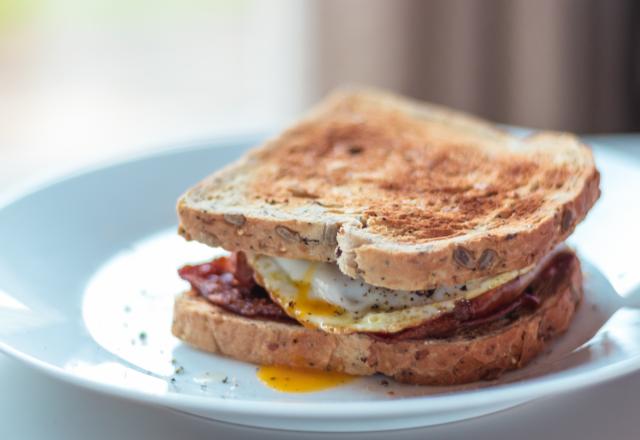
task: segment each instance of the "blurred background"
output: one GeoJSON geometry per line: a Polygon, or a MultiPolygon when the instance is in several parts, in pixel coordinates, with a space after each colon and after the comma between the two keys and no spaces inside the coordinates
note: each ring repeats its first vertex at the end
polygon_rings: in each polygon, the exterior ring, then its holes
{"type": "Polygon", "coordinates": [[[73,168],[123,154],[240,133],[273,132],[336,85],[352,83],[374,85],[478,114],[501,123],[588,133],[637,131],[640,127],[640,4],[632,0],[174,0],[0,0],[0,188],[29,177],[73,168]]]}

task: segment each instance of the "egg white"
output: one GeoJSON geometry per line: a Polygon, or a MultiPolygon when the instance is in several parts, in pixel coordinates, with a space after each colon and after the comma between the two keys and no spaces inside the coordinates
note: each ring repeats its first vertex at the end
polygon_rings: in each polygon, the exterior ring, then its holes
{"type": "Polygon", "coordinates": [[[441,287],[429,291],[417,292],[394,290],[373,286],[347,276],[334,264],[279,258],[259,255],[252,258],[252,265],[260,282],[274,300],[292,317],[306,326],[334,333],[373,332],[393,333],[415,326],[453,310],[457,301],[474,298],[531,270],[533,265],[521,270],[507,272],[493,277],[470,281],[463,285],[441,287]]]}

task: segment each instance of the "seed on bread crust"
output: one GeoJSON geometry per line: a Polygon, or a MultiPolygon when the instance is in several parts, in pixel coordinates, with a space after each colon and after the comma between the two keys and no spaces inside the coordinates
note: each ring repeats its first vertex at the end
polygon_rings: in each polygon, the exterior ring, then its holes
{"type": "Polygon", "coordinates": [[[295,197],[312,199],[316,199],[320,196],[304,188],[296,187],[289,187],[289,192],[295,197]]]}
{"type": "Polygon", "coordinates": [[[178,228],[178,234],[182,236],[187,240],[191,240],[191,236],[185,228],[181,225],[178,228]]]}
{"type": "Polygon", "coordinates": [[[561,228],[562,232],[566,232],[568,230],[572,223],[574,215],[572,210],[568,208],[566,209],[565,209],[562,215],[561,224],[561,228]]]}
{"type": "Polygon", "coordinates": [[[246,217],[244,215],[240,214],[235,214],[225,213],[223,216],[225,222],[226,222],[232,225],[237,226],[239,227],[244,225],[246,221],[246,217]]]}
{"type": "Polygon", "coordinates": [[[339,225],[335,224],[324,224],[322,232],[322,241],[327,244],[332,245],[337,245],[337,234],[339,225]]]}
{"type": "Polygon", "coordinates": [[[460,265],[468,269],[475,269],[475,263],[474,258],[470,251],[464,247],[460,246],[455,246],[453,253],[453,259],[460,265]]]}
{"type": "Polygon", "coordinates": [[[280,225],[276,226],[275,231],[280,237],[288,241],[300,241],[300,237],[299,233],[284,226],[280,225]]]}
{"type": "Polygon", "coordinates": [[[493,266],[493,265],[497,260],[498,255],[496,251],[492,249],[488,248],[483,251],[477,263],[477,268],[482,271],[486,270],[493,266]]]}
{"type": "Polygon", "coordinates": [[[364,147],[355,145],[348,148],[348,152],[352,155],[356,155],[361,153],[364,151],[364,147]]]}

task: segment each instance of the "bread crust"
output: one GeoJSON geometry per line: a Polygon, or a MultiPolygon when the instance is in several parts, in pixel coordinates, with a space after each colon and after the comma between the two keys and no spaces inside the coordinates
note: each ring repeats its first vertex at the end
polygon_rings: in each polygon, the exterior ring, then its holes
{"type": "MultiPolygon", "coordinates": [[[[337,263],[344,273],[373,285],[400,290],[419,290],[458,283],[525,267],[538,261],[573,231],[599,197],[599,176],[589,149],[571,134],[543,132],[524,139],[517,138],[480,119],[429,104],[415,102],[379,92],[365,91],[336,93],[294,127],[252,152],[236,163],[207,178],[180,198],[177,209],[180,222],[179,233],[186,238],[234,251],[238,250],[276,256],[337,263]],[[548,158],[538,178],[544,181],[546,174],[558,171],[552,163],[556,160],[572,168],[558,183],[569,182],[566,187],[542,191],[544,199],[539,209],[498,220],[489,212],[475,225],[446,236],[418,240],[419,233],[428,233],[429,228],[418,226],[412,233],[416,239],[406,241],[397,230],[385,230],[384,215],[375,213],[394,211],[385,204],[367,210],[360,206],[351,211],[348,200],[333,205],[324,203],[332,197],[317,199],[304,185],[309,180],[299,179],[300,188],[293,188],[287,203],[260,198],[260,192],[254,186],[270,186],[256,181],[258,171],[275,165],[269,163],[282,147],[294,145],[299,136],[311,145],[319,140],[314,127],[334,118],[335,109],[357,104],[366,116],[368,110],[384,124],[385,119],[378,114],[379,108],[399,125],[406,124],[420,133],[425,130],[425,141],[448,147],[460,144],[501,157],[517,150],[528,151],[531,157],[541,154],[548,158]]],[[[517,198],[505,200],[495,211],[496,216],[517,202],[517,198]]],[[[410,209],[399,225],[410,231],[410,209]]],[[[335,117],[342,125],[349,122],[349,112],[335,117]]],[[[387,193],[381,190],[370,195],[371,202],[387,193]]],[[[365,144],[370,137],[359,134],[355,137],[365,144]]],[[[368,169],[367,174],[375,177],[375,172],[368,169]]]]}
{"type": "Polygon", "coordinates": [[[567,330],[583,294],[582,277],[578,258],[574,258],[565,275],[558,284],[556,291],[544,299],[543,303],[534,311],[523,314],[513,321],[502,320],[476,330],[444,339],[385,341],[361,334],[338,335],[279,322],[246,318],[226,311],[197,296],[187,293],[176,298],[172,331],[176,337],[198,349],[261,365],[281,365],[334,371],[357,375],[383,374],[405,383],[427,385],[452,385],[496,378],[506,371],[523,367],[545,348],[551,339],[567,330]]]}

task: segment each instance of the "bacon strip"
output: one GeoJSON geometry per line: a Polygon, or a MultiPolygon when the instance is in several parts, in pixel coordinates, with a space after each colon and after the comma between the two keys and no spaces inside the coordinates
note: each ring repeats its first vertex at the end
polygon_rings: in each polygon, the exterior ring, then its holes
{"type": "Polygon", "coordinates": [[[180,277],[189,282],[193,290],[207,299],[214,304],[222,307],[227,310],[243,316],[295,322],[275,303],[270,299],[267,293],[263,288],[256,284],[253,278],[253,270],[247,263],[244,253],[234,253],[229,257],[219,257],[208,263],[197,265],[187,265],[178,270],[180,277]]]}

